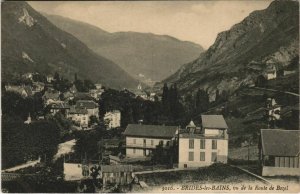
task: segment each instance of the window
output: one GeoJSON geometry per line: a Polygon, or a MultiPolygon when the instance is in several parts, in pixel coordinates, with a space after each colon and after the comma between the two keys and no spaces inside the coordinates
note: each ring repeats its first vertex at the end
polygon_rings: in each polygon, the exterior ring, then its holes
{"type": "Polygon", "coordinates": [[[212,149],[217,149],[217,140],[212,140],[212,149]]]}
{"type": "Polygon", "coordinates": [[[187,168],[187,164],[184,164],[184,168],[187,168]]]}
{"type": "Polygon", "coordinates": [[[151,144],[153,147],[154,141],[154,140],[151,140],[151,144]]]}
{"type": "Polygon", "coordinates": [[[205,139],[200,139],[200,149],[205,149],[205,139]]]}
{"type": "Polygon", "coordinates": [[[146,139],[143,140],[144,145],[146,145],[146,139]]]}
{"type": "Polygon", "coordinates": [[[217,153],[216,152],[212,152],[211,159],[212,162],[216,162],[217,160],[217,153]]]}
{"type": "Polygon", "coordinates": [[[163,145],[164,144],[163,140],[160,140],[159,145],[163,145]]]}
{"type": "Polygon", "coordinates": [[[194,161],[194,152],[189,152],[189,161],[194,161]]]}
{"type": "Polygon", "coordinates": [[[133,139],[133,144],[136,144],[136,139],[133,139]]]}
{"type": "Polygon", "coordinates": [[[194,148],[194,141],[195,140],[191,139],[189,141],[189,148],[192,149],[194,148]]]}
{"type": "Polygon", "coordinates": [[[136,149],[134,147],[133,149],[133,153],[135,154],[136,153],[136,149]]]}
{"type": "Polygon", "coordinates": [[[205,161],[205,152],[200,152],[200,161],[205,161]]]}

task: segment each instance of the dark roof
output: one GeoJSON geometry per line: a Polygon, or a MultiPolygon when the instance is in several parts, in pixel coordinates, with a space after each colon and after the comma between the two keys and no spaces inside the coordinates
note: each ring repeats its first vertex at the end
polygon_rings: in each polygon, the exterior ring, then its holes
{"type": "Polygon", "coordinates": [[[69,114],[88,114],[88,111],[87,110],[82,108],[78,108],[74,106],[71,106],[70,109],[69,114]]]}
{"type": "Polygon", "coordinates": [[[101,165],[101,172],[107,173],[107,172],[109,173],[114,172],[112,173],[119,172],[132,172],[133,170],[132,166],[130,165],[101,165]]]}
{"type": "Polygon", "coordinates": [[[123,134],[127,136],[132,136],[149,137],[153,137],[170,138],[174,137],[178,128],[177,126],[173,126],[155,125],[150,125],[132,124],[128,124],[128,125],[124,133],[123,134]]]}
{"type": "Polygon", "coordinates": [[[76,107],[78,108],[82,108],[93,109],[98,107],[98,104],[91,100],[78,100],[76,103],[76,107]]]}
{"type": "Polygon", "coordinates": [[[52,109],[70,109],[70,107],[67,103],[61,102],[57,102],[59,103],[53,103],[50,105],[52,109]]]}
{"type": "Polygon", "coordinates": [[[43,94],[43,98],[57,100],[59,99],[59,92],[55,91],[46,91],[44,95],[43,94]]]}
{"type": "Polygon", "coordinates": [[[201,115],[202,123],[203,128],[220,129],[220,128],[225,129],[229,128],[228,127],[225,121],[223,116],[221,115],[201,115]]]}
{"type": "Polygon", "coordinates": [[[298,130],[292,130],[272,129],[261,129],[261,138],[263,153],[264,155],[279,156],[296,156],[299,154],[300,140],[299,142],[300,136],[300,131],[298,130]]]}

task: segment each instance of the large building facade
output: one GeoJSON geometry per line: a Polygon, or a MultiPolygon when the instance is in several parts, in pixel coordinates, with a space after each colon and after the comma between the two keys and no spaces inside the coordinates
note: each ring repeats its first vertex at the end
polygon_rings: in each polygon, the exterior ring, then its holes
{"type": "Polygon", "coordinates": [[[222,115],[202,115],[202,127],[196,127],[192,121],[186,128],[186,130],[182,131],[179,135],[178,141],[179,147],[179,155],[178,168],[189,168],[207,166],[217,162],[223,163],[227,163],[228,153],[228,136],[227,132],[228,128],[226,123],[222,115]]]}
{"type": "Polygon", "coordinates": [[[145,157],[149,156],[152,152],[153,149],[157,149],[155,148],[160,144],[164,147],[169,147],[176,138],[176,137],[178,133],[178,126],[151,125],[133,124],[129,124],[126,129],[124,133],[126,140],[126,157],[136,158],[145,157]]]}

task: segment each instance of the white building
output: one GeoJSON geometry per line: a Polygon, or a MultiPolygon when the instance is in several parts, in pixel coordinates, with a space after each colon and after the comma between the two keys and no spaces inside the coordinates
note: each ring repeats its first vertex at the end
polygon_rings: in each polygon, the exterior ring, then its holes
{"type": "Polygon", "coordinates": [[[107,123],[107,128],[109,129],[116,128],[121,126],[121,112],[119,110],[115,110],[113,111],[107,112],[104,117],[104,121],[108,122],[107,123]]]}
{"type": "Polygon", "coordinates": [[[207,166],[212,164],[216,162],[227,163],[228,153],[228,136],[227,131],[228,127],[222,115],[202,115],[202,129],[196,127],[192,121],[185,130],[179,134],[179,158],[178,167],[181,168],[198,167],[207,166]]]}
{"type": "Polygon", "coordinates": [[[47,75],[47,77],[46,78],[48,83],[52,83],[50,82],[54,81],[54,77],[51,75],[47,75]]]}
{"type": "Polygon", "coordinates": [[[175,140],[178,133],[178,127],[176,126],[153,125],[132,124],[129,124],[126,129],[124,133],[126,140],[126,157],[138,158],[145,157],[149,156],[152,152],[153,149],[156,149],[156,146],[160,144],[164,147],[168,147],[172,144],[171,142],[175,140]]]}
{"type": "Polygon", "coordinates": [[[273,64],[271,67],[268,67],[265,73],[265,78],[268,80],[275,79],[277,76],[276,68],[273,64]]]}
{"type": "Polygon", "coordinates": [[[280,118],[280,116],[281,106],[277,104],[274,98],[268,98],[267,101],[266,114],[268,118],[269,121],[274,120],[279,120],[280,118]]]}
{"type": "Polygon", "coordinates": [[[99,88],[97,89],[90,89],[89,91],[89,95],[93,98],[97,100],[99,100],[101,96],[101,95],[104,91],[104,89],[99,88]]]}

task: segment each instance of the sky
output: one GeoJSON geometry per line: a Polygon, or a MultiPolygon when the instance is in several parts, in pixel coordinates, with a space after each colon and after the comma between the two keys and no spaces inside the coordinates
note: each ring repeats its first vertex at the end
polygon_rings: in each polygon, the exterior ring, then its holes
{"type": "Polygon", "coordinates": [[[237,1],[230,0],[226,1],[72,1],[32,1],[28,3],[35,9],[50,14],[59,15],[91,24],[109,32],[128,31],[151,33],[163,35],[169,35],[182,40],[194,42],[201,45],[206,49],[214,43],[218,33],[230,29],[231,26],[241,21],[253,11],[267,8],[271,1],[269,0],[253,0],[251,1],[243,0],[237,1]]]}

